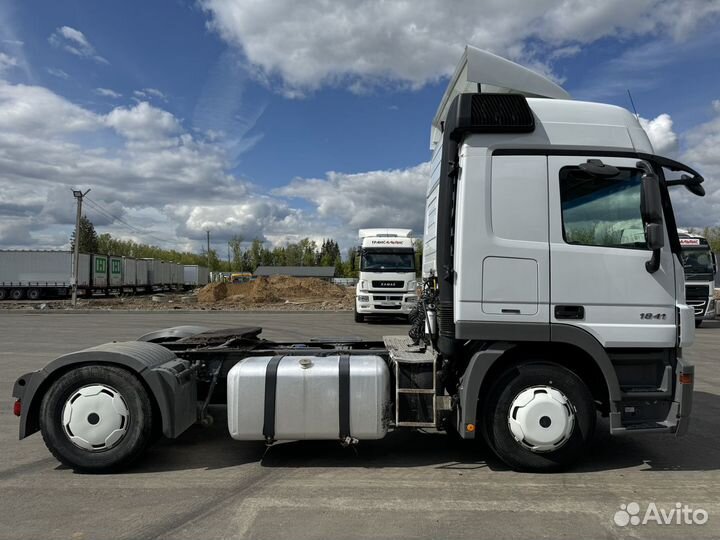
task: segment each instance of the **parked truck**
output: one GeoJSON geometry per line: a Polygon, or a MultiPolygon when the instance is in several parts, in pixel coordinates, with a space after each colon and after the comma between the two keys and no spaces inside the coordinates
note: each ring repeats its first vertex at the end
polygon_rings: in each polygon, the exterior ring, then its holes
{"type": "Polygon", "coordinates": [[[225,403],[229,435],[238,440],[328,439],[347,444],[384,437],[389,430],[418,429],[447,431],[465,439],[483,438],[494,453],[515,470],[550,471],[566,467],[580,457],[591,442],[598,412],[607,417],[611,434],[684,434],[688,427],[695,369],[683,353],[694,340],[694,311],[686,304],[681,251],[665,174],[683,172],[682,184],[701,195],[703,178],[689,166],[656,154],[636,117],[624,109],[604,104],[573,101],[562,88],[538,74],[489,53],[468,47],[443,97],[431,127],[432,173],[428,183],[425,220],[421,333],[413,338],[391,335],[378,342],[349,338],[281,342],[261,338],[261,328],[215,330],[199,327],[178,327],[157,331],[130,342],[111,343],[58,357],[43,369],[18,377],[13,392],[21,439],[39,430],[55,458],[77,470],[96,472],[120,468],[139,457],[158,433],[175,439],[196,422],[209,423],[209,403],[225,403]]]}
{"type": "Polygon", "coordinates": [[[368,315],[399,315],[407,317],[417,301],[416,289],[417,283],[415,260],[414,240],[410,229],[360,229],[359,236],[361,241],[359,278],[356,287],[356,293],[354,317],[356,322],[363,322],[368,315]]]}
{"type": "Polygon", "coordinates": [[[706,238],[700,235],[692,234],[685,230],[679,229],[678,234],[681,247],[681,256],[684,268],[685,280],[685,292],[687,304],[693,308],[695,319],[695,326],[699,328],[704,320],[714,320],[716,316],[715,297],[715,279],[717,272],[716,256],[712,251],[706,238]]]}

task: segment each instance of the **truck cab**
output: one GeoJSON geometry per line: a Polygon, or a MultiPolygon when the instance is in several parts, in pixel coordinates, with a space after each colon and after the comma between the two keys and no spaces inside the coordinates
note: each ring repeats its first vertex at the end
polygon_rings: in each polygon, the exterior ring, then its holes
{"type": "Polygon", "coordinates": [[[679,229],[678,234],[681,247],[681,258],[683,263],[685,279],[685,292],[687,304],[693,308],[695,319],[695,326],[699,327],[704,320],[715,320],[716,314],[715,299],[714,295],[717,270],[716,256],[711,250],[709,243],[704,237],[690,233],[686,230],[679,229]]]}
{"type": "Polygon", "coordinates": [[[356,287],[355,322],[363,322],[368,315],[400,315],[406,318],[417,301],[416,288],[417,284],[415,260],[414,240],[410,229],[360,229],[359,236],[361,241],[360,252],[359,279],[356,287]]]}

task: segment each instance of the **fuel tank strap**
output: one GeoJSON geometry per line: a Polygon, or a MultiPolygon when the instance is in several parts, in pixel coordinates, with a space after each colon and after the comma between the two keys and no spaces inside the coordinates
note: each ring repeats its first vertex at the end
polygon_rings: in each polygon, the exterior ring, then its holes
{"type": "Polygon", "coordinates": [[[349,355],[339,355],[339,438],[342,440],[349,438],[351,436],[350,429],[350,359],[349,355]]]}
{"type": "Polygon", "coordinates": [[[264,410],[264,416],[263,435],[268,442],[274,441],[275,431],[276,401],[277,379],[277,373],[279,364],[283,357],[282,355],[276,355],[268,363],[266,368],[265,387],[264,410]]]}

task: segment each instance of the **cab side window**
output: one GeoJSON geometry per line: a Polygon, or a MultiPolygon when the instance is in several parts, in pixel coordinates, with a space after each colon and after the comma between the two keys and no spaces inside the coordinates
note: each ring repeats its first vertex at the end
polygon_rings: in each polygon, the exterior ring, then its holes
{"type": "Polygon", "coordinates": [[[611,178],[598,178],[576,167],[566,167],[560,170],[560,189],[564,240],[569,244],[636,249],[648,249],[640,209],[641,185],[642,172],[638,169],[620,168],[620,174],[611,178]]]}

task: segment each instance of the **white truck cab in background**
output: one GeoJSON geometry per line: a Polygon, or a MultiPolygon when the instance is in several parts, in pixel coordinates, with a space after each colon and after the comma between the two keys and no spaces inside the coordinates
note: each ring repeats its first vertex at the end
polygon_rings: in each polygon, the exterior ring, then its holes
{"type": "Polygon", "coordinates": [[[699,327],[704,320],[714,320],[716,316],[716,311],[714,295],[717,266],[715,254],[711,250],[709,243],[704,237],[692,234],[685,230],[678,228],[678,234],[681,247],[685,278],[685,294],[687,304],[693,308],[695,317],[695,326],[699,327]]]}
{"type": "Polygon", "coordinates": [[[394,315],[407,316],[417,301],[416,288],[417,284],[416,275],[414,242],[411,229],[360,229],[359,236],[361,241],[360,252],[360,267],[359,280],[356,287],[355,322],[363,322],[366,315],[394,315]]]}

